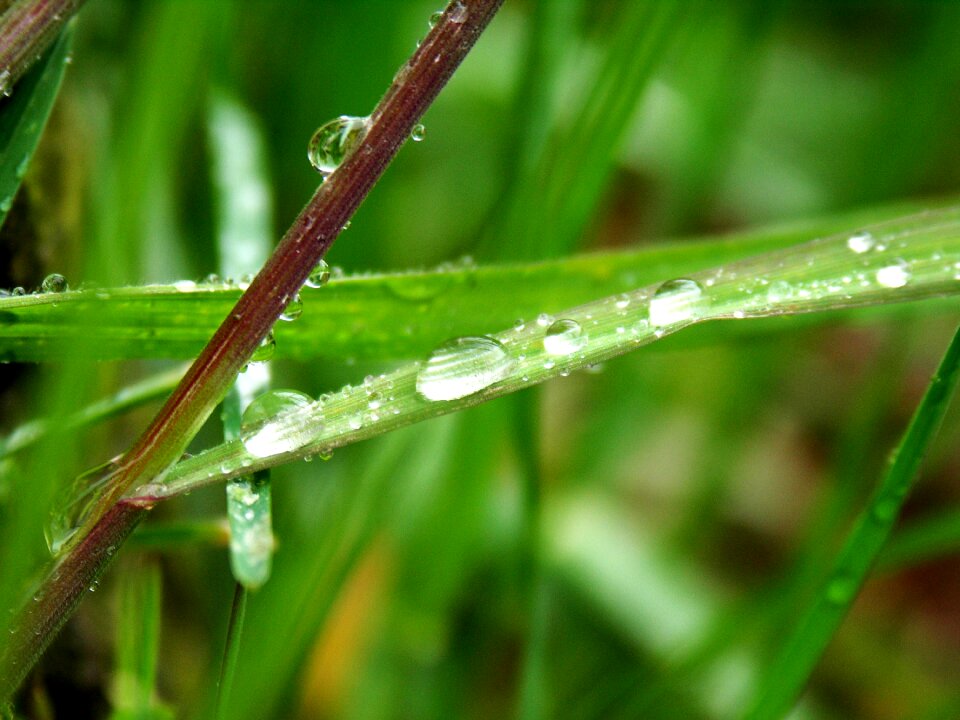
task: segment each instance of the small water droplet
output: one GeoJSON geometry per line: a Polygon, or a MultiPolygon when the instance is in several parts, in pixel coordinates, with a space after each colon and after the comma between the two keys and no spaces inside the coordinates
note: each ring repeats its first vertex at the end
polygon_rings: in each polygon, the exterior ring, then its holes
{"type": "Polygon", "coordinates": [[[307,156],[311,164],[325,179],[334,172],[348,155],[359,143],[366,131],[368,122],[368,117],[341,116],[317,128],[309,142],[307,156]]]}
{"type": "Polygon", "coordinates": [[[577,322],[569,319],[561,319],[550,325],[545,334],[543,341],[544,348],[549,355],[569,355],[579,350],[584,346],[586,339],[581,327],[577,322]]]}
{"type": "Polygon", "coordinates": [[[276,341],[272,332],[270,332],[264,337],[259,346],[254,352],[250,359],[251,362],[264,362],[268,361],[274,356],[276,348],[276,341]]]}
{"type": "Polygon", "coordinates": [[[683,322],[694,319],[700,314],[704,304],[703,288],[694,280],[682,278],[667,281],[660,286],[654,294],[649,303],[649,317],[651,324],[657,327],[661,327],[683,322]]]}
{"type": "Polygon", "coordinates": [[[876,241],[872,234],[868,232],[861,232],[851,235],[847,240],[847,247],[852,251],[858,254],[866,253],[875,246],[876,241]]]}
{"type": "Polygon", "coordinates": [[[328,283],[331,274],[329,266],[324,260],[320,260],[311,272],[305,283],[309,287],[314,288],[318,288],[322,287],[328,283]]]}
{"type": "Polygon", "coordinates": [[[428,19],[428,26],[432,29],[439,23],[443,15],[443,10],[433,12],[428,19]]]}
{"type": "Polygon", "coordinates": [[[554,318],[550,315],[546,313],[540,313],[536,319],[536,322],[538,326],[543,328],[547,328],[554,322],[554,318]]]}
{"type": "Polygon", "coordinates": [[[899,260],[895,263],[879,269],[876,273],[876,279],[879,284],[892,289],[904,287],[910,280],[911,274],[907,265],[904,261],[899,260]]]}
{"type": "Polygon", "coordinates": [[[284,423],[278,416],[309,406],[312,402],[309,396],[294,390],[272,390],[257,397],[245,410],[241,419],[241,440],[248,453],[255,457],[261,458],[294,450],[303,444],[302,435],[296,431],[301,429],[299,424],[284,423]]]}
{"type": "Polygon", "coordinates": [[[280,317],[281,320],[291,322],[297,319],[302,315],[303,309],[303,303],[298,293],[287,305],[280,317]]]}
{"type": "Polygon", "coordinates": [[[503,379],[509,372],[514,362],[500,342],[488,337],[462,337],[448,342],[435,349],[419,372],[416,381],[417,391],[425,398],[433,401],[452,400],[474,394],[503,379]]]}
{"type": "Polygon", "coordinates": [[[425,137],[425,126],[421,123],[417,123],[412,129],[410,135],[410,139],[414,142],[421,142],[425,137]]]}
{"type": "Polygon", "coordinates": [[[631,301],[629,296],[625,293],[618,296],[615,302],[615,307],[618,309],[625,309],[629,306],[631,301]]]}
{"type": "Polygon", "coordinates": [[[8,97],[12,94],[11,71],[5,68],[0,74],[0,92],[3,96],[8,97]]]}
{"type": "Polygon", "coordinates": [[[52,273],[45,277],[41,284],[41,291],[45,293],[60,293],[64,292],[68,289],[68,285],[67,281],[63,275],[56,273],[52,273]]]}
{"type": "Polygon", "coordinates": [[[197,285],[195,281],[189,280],[182,280],[174,283],[173,286],[178,292],[189,292],[196,289],[197,285]]]}

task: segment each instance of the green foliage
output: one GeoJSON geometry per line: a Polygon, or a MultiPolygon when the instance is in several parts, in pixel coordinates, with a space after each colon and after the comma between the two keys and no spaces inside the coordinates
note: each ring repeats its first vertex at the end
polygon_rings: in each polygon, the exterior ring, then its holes
{"type": "MultiPolygon", "coordinates": [[[[956,641],[941,629],[956,619],[958,416],[930,400],[947,383],[926,380],[957,321],[957,109],[948,101],[960,80],[960,12],[948,3],[670,2],[510,0],[425,119],[426,139],[405,147],[330,254],[336,270],[328,286],[303,289],[301,317],[277,324],[271,386],[328,395],[321,415],[295,416],[313,443],[259,463],[271,466],[276,550],[270,582],[242,597],[233,621],[222,477],[244,473],[242,442],[223,443],[223,424],[210,421],[166,480],[196,491],[159,504],[16,700],[25,715],[71,717],[110,706],[114,717],[272,718],[692,717],[782,716],[802,691],[794,717],[948,717],[958,707],[956,641]],[[430,404],[416,391],[418,371],[432,349],[454,336],[512,337],[525,356],[488,392],[430,404]],[[649,318],[649,298],[634,294],[623,316],[619,296],[690,275],[712,292],[714,319],[617,358],[640,343],[616,340],[618,325],[649,318]],[[539,313],[599,320],[580,358],[545,370],[539,313]],[[757,304],[755,283],[780,278],[817,291],[859,271],[872,285],[803,307],[800,295],[757,304]],[[902,217],[874,233],[889,240],[888,255],[850,252],[845,240],[863,228],[902,217]],[[876,282],[876,273],[903,261],[914,271],[905,284],[876,282]],[[73,654],[113,659],[91,678],[69,663],[73,654]],[[916,434],[945,412],[939,440],[916,434]],[[885,459],[910,424],[894,464],[885,459]]],[[[140,2],[90,0],[77,22],[75,50],[49,124],[26,176],[16,170],[32,151],[57,92],[68,37],[0,103],[0,198],[22,188],[0,235],[9,287],[36,288],[50,271],[66,275],[71,291],[0,298],[0,355],[6,362],[0,459],[0,608],[14,605],[45,557],[41,529],[52,499],[73,477],[128,448],[174,382],[238,299],[249,270],[236,238],[278,236],[320,180],[304,157],[308,138],[326,120],[369,112],[438,9],[427,2],[140,2]],[[251,137],[232,133],[222,113],[236,111],[263,134],[265,161],[248,165],[251,137]]],[[[235,433],[240,402],[226,409],[235,433]]]]}

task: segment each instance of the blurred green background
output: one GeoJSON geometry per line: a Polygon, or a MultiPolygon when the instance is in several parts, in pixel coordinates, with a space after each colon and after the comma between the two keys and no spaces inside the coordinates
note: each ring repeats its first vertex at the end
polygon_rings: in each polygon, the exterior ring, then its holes
{"type": "MultiPolygon", "coordinates": [[[[788,629],[811,598],[915,407],[958,316],[921,305],[892,317],[811,325],[787,319],[728,341],[678,338],[522,394],[337,452],[330,461],[283,467],[274,473],[276,553],[273,579],[251,597],[229,718],[722,718],[739,716],[788,629]]],[[[640,245],[955,193],[960,184],[960,5],[952,2],[506,0],[504,8],[427,115],[425,141],[405,146],[327,258],[347,274],[428,267],[467,256],[485,264],[640,245]]],[[[62,272],[71,283],[136,284],[200,278],[218,269],[206,112],[212,87],[232,93],[258,119],[266,143],[277,239],[314,191],[319,178],[306,161],[306,143],[317,126],[339,114],[367,114],[423,34],[438,3],[418,0],[90,0],[80,15],[71,63],[49,127],[0,238],[3,286],[36,287],[47,272],[62,272]]],[[[829,648],[794,716],[805,718],[951,718],[960,716],[960,565],[959,416],[952,412],[902,521],[929,533],[878,568],[829,648]]],[[[30,717],[119,717],[114,651],[146,621],[120,612],[123,583],[159,563],[162,595],[154,716],[207,717],[211,712],[233,584],[221,541],[148,551],[129,546],[28,682],[23,706],[30,717]]],[[[81,367],[83,386],[56,389],[61,367],[4,366],[4,429],[51,409],[75,408],[160,366],[146,361],[81,367]]],[[[49,483],[122,452],[145,425],[153,408],[145,408],[61,447],[49,483]]],[[[391,366],[342,358],[311,363],[276,362],[274,385],[318,394],[391,366]]],[[[161,506],[148,523],[223,516],[223,490],[215,487],[161,506]]],[[[221,429],[212,421],[194,446],[217,443],[221,429]]]]}

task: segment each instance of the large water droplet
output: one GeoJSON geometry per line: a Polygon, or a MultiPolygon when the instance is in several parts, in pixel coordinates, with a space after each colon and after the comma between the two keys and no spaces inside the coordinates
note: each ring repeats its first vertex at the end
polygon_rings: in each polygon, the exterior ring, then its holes
{"type": "Polygon", "coordinates": [[[109,482],[119,469],[118,462],[110,461],[93,468],[76,477],[69,487],[63,493],[60,500],[53,509],[48,522],[44,529],[44,535],[49,551],[53,556],[57,556],[66,548],[92,510],[96,502],[103,494],[109,482]]]}
{"type": "Polygon", "coordinates": [[[581,327],[577,322],[569,319],[562,319],[553,323],[546,331],[543,342],[544,348],[549,355],[569,355],[579,350],[584,346],[586,339],[581,327]]]}
{"type": "Polygon", "coordinates": [[[308,145],[308,158],[311,164],[325,179],[336,170],[342,162],[359,143],[367,129],[368,117],[341,116],[319,127],[312,137],[308,145]]]}
{"type": "Polygon", "coordinates": [[[872,234],[868,232],[859,232],[848,237],[847,244],[848,248],[855,253],[860,254],[867,252],[875,246],[876,241],[872,234]]]}
{"type": "Polygon", "coordinates": [[[660,286],[651,299],[649,305],[649,318],[652,325],[661,327],[695,319],[703,308],[705,301],[701,285],[694,280],[682,278],[667,281],[660,286]]]}
{"type": "Polygon", "coordinates": [[[328,283],[331,274],[329,266],[324,260],[320,260],[311,272],[305,283],[309,287],[314,288],[318,288],[322,287],[328,283]]]}
{"type": "Polygon", "coordinates": [[[41,284],[41,291],[47,293],[58,293],[65,292],[68,288],[68,284],[66,279],[63,275],[56,273],[52,273],[45,277],[41,284]]]}
{"type": "Polygon", "coordinates": [[[461,337],[443,344],[433,352],[418,373],[416,384],[417,391],[426,399],[434,401],[453,400],[476,393],[506,377],[514,363],[500,342],[488,337],[461,337]]]}
{"type": "Polygon", "coordinates": [[[876,274],[876,279],[879,284],[889,288],[899,288],[904,286],[909,282],[911,275],[908,267],[904,261],[900,260],[893,264],[879,269],[876,274]]]}
{"type": "Polygon", "coordinates": [[[272,390],[257,397],[245,410],[241,419],[241,441],[248,452],[255,457],[267,457],[296,449],[303,444],[302,424],[285,422],[279,416],[310,405],[312,401],[309,396],[294,390],[272,390]]]}

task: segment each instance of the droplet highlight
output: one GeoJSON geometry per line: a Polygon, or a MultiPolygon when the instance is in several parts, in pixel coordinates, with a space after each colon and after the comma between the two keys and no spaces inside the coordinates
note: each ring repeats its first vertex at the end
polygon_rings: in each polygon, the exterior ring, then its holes
{"type": "Polygon", "coordinates": [[[448,342],[435,349],[420,370],[416,380],[416,389],[425,399],[433,401],[447,401],[469,396],[490,386],[506,377],[515,363],[500,342],[488,337],[462,337],[448,342]]]}
{"type": "Polygon", "coordinates": [[[658,327],[663,327],[696,319],[702,311],[705,301],[703,289],[700,284],[690,279],[682,278],[667,281],[660,286],[651,299],[649,305],[649,318],[652,325],[658,327]]]}
{"type": "Polygon", "coordinates": [[[580,324],[575,321],[568,319],[562,319],[553,323],[546,331],[543,342],[545,351],[550,355],[561,356],[569,355],[582,349],[587,341],[580,324]]]}

